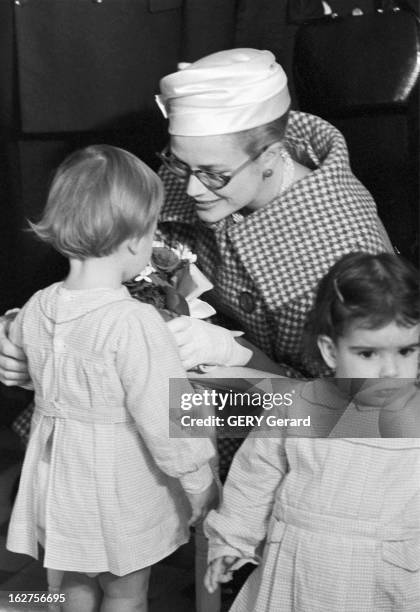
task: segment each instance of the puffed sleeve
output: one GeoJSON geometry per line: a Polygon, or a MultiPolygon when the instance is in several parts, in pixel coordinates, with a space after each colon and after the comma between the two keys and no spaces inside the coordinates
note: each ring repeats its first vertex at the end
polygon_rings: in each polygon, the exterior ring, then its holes
{"type": "MultiPolygon", "coordinates": [[[[17,313],[14,319],[12,320],[8,330],[8,339],[16,346],[21,349],[24,349],[24,331],[23,329],[24,321],[28,315],[28,304],[32,304],[35,298],[31,298],[31,300],[24,305],[21,309],[14,309],[6,313],[6,316],[12,314],[17,313]]],[[[31,380],[23,384],[16,385],[19,387],[32,392],[34,388],[31,380]]],[[[29,408],[23,412],[28,412],[28,424],[32,414],[31,407],[27,407],[29,408]]]]}
{"type": "Polygon", "coordinates": [[[20,309],[17,313],[15,318],[12,321],[9,327],[8,333],[8,337],[11,342],[20,348],[22,348],[23,342],[22,326],[24,313],[24,309],[20,309]]]}
{"type": "Polygon", "coordinates": [[[193,391],[179,357],[176,346],[170,332],[162,318],[152,306],[138,303],[138,307],[128,314],[121,323],[120,338],[116,356],[117,370],[125,392],[126,406],[136,423],[138,430],[160,470],[171,476],[179,479],[186,492],[199,493],[210,485],[213,478],[209,462],[215,455],[214,446],[208,438],[193,438],[177,427],[177,417],[181,411],[181,399],[185,393],[190,397],[193,391]]]}
{"type": "Polygon", "coordinates": [[[13,318],[8,329],[8,337],[11,342],[20,348],[24,347],[25,334],[24,331],[24,325],[33,325],[39,316],[38,306],[39,308],[39,299],[43,291],[41,290],[35,293],[21,308],[14,308],[6,312],[4,316],[13,318]]]}
{"type": "Polygon", "coordinates": [[[256,552],[259,545],[265,537],[275,497],[276,490],[287,471],[287,460],[282,439],[258,437],[259,434],[251,433],[244,442],[236,454],[223,490],[223,502],[219,510],[210,512],[205,522],[205,532],[210,541],[209,552],[209,561],[225,555],[230,555],[256,562],[260,560],[256,552]]]}

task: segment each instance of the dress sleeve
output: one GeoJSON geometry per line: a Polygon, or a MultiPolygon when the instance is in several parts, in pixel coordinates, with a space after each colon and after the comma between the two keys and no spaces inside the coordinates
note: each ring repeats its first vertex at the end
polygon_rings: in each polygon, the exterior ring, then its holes
{"type": "Polygon", "coordinates": [[[225,555],[235,556],[256,562],[260,560],[256,552],[259,545],[265,537],[277,489],[287,471],[287,460],[283,440],[279,438],[265,438],[251,433],[235,455],[223,492],[223,502],[219,510],[210,512],[205,522],[205,532],[210,541],[209,554],[209,561],[225,555]]]}
{"type": "Polygon", "coordinates": [[[194,393],[183,368],[172,336],[164,321],[153,307],[140,303],[139,307],[125,317],[121,330],[121,335],[116,356],[117,370],[125,392],[126,406],[136,423],[139,432],[159,468],[168,475],[179,479],[186,492],[197,493],[208,487],[213,479],[209,462],[215,455],[214,446],[208,438],[193,438],[186,432],[178,428],[178,420],[181,410],[181,399],[184,394],[194,393]]]}
{"type": "Polygon", "coordinates": [[[10,324],[8,331],[8,337],[11,342],[20,348],[24,348],[24,325],[27,326],[29,320],[30,325],[35,321],[38,315],[38,309],[39,297],[43,290],[39,290],[20,308],[14,308],[9,310],[5,313],[5,317],[15,315],[10,324]]]}
{"type": "Polygon", "coordinates": [[[8,337],[11,342],[20,348],[22,348],[23,344],[22,322],[23,320],[23,309],[20,309],[16,316],[12,321],[9,328],[8,333],[8,337]]]}
{"type": "MultiPolygon", "coordinates": [[[[15,318],[11,322],[8,332],[8,339],[16,346],[21,349],[24,349],[24,339],[23,326],[24,318],[27,314],[27,308],[25,304],[20,310],[16,309],[17,313],[15,318]]],[[[27,383],[16,385],[28,391],[33,391],[34,387],[32,382],[30,379],[27,383]]],[[[32,417],[32,410],[28,410],[28,417],[24,419],[28,422],[32,417]]]]}

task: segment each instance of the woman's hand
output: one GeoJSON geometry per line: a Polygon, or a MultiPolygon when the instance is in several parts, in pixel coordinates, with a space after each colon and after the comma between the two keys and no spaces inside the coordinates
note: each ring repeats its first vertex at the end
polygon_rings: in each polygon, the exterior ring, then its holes
{"type": "Polygon", "coordinates": [[[30,381],[28,370],[26,357],[22,350],[11,342],[7,335],[10,324],[15,315],[5,315],[0,318],[0,381],[7,386],[20,386],[28,384],[30,381]]]}
{"type": "Polygon", "coordinates": [[[229,582],[233,578],[232,571],[233,571],[232,566],[238,561],[238,557],[230,556],[224,556],[216,559],[210,563],[204,579],[204,583],[207,589],[210,593],[214,593],[218,587],[219,584],[229,582]]]}
{"type": "Polygon", "coordinates": [[[252,350],[236,342],[233,332],[219,326],[211,324],[201,320],[185,316],[181,316],[171,320],[167,324],[176,341],[184,368],[188,370],[202,364],[211,365],[237,366],[246,365],[252,357],[252,350]]]}

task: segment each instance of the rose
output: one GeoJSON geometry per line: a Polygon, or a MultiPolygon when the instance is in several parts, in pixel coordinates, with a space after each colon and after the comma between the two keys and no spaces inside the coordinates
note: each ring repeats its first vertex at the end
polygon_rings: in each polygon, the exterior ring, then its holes
{"type": "Polygon", "coordinates": [[[175,271],[182,262],[174,251],[166,247],[154,247],[152,252],[151,261],[151,265],[161,271],[169,273],[175,271]]]}
{"type": "Polygon", "coordinates": [[[182,284],[182,280],[189,275],[190,259],[183,258],[183,248],[172,249],[159,242],[154,242],[150,262],[142,272],[132,280],[126,283],[131,295],[140,301],[151,304],[157,308],[165,319],[181,315],[190,315],[189,306],[184,296],[176,290],[182,284]]]}

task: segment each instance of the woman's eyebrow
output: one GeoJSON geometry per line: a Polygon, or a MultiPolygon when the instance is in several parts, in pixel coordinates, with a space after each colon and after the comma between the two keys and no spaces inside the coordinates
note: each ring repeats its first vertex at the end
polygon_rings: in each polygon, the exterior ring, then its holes
{"type": "MultiPolygon", "coordinates": [[[[226,172],[230,171],[222,164],[216,163],[212,164],[200,164],[196,166],[198,169],[211,172],[215,172],[219,171],[222,172],[226,172]]],[[[171,150],[171,154],[176,158],[176,160],[189,167],[189,165],[183,160],[174,153],[171,150]]]]}

